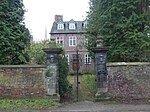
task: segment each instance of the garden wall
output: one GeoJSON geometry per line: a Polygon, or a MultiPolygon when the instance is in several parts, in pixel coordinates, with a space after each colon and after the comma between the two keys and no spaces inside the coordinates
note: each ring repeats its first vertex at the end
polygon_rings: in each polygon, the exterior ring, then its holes
{"type": "MultiPolygon", "coordinates": [[[[27,98],[34,97],[45,97],[46,95],[45,81],[45,77],[44,73],[46,70],[46,66],[38,65],[12,65],[8,66],[0,65],[0,98],[22,98],[29,97],[27,98]]],[[[125,63],[121,62],[123,63],[108,63],[107,66],[109,77],[108,84],[108,89],[109,93],[115,97],[134,98],[150,98],[150,63],[125,63]]]]}
{"type": "Polygon", "coordinates": [[[108,89],[110,94],[111,93],[114,96],[118,98],[128,98],[135,99],[146,98],[150,98],[150,63],[139,63],[141,62],[135,63],[127,63],[121,62],[123,63],[112,63],[108,64],[108,69],[109,79],[108,83],[109,85],[108,89]]]}
{"type": "Polygon", "coordinates": [[[34,66],[28,65],[10,65],[6,66],[2,65],[0,67],[0,98],[24,98],[29,97],[27,98],[34,97],[44,97],[46,94],[44,82],[44,72],[46,69],[46,67],[45,66],[41,66],[35,65],[34,66]]]}

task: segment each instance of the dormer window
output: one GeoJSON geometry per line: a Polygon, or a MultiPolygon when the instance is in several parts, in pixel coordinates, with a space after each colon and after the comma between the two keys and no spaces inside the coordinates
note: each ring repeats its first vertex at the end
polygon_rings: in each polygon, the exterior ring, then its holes
{"type": "Polygon", "coordinates": [[[75,23],[69,23],[69,29],[72,30],[76,29],[75,23]]]}
{"type": "Polygon", "coordinates": [[[83,24],[83,28],[86,29],[87,27],[87,22],[84,22],[83,24]]]}
{"type": "Polygon", "coordinates": [[[87,26],[87,23],[84,23],[84,27],[86,30],[87,26]]]}
{"type": "Polygon", "coordinates": [[[57,29],[59,30],[63,30],[64,28],[64,24],[60,23],[57,24],[57,29]]]}

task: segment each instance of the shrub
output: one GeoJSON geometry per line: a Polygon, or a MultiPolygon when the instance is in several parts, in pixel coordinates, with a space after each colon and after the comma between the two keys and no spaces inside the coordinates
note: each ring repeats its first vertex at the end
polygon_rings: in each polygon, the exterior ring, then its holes
{"type": "Polygon", "coordinates": [[[68,92],[69,88],[69,80],[68,82],[67,78],[69,71],[67,60],[66,56],[65,58],[65,53],[63,53],[62,56],[59,57],[59,62],[58,67],[59,73],[59,77],[58,81],[59,85],[59,93],[61,98],[64,98],[66,93],[68,92]]]}
{"type": "Polygon", "coordinates": [[[45,41],[38,42],[34,42],[29,46],[31,47],[25,48],[27,49],[23,52],[26,52],[29,56],[30,59],[29,64],[46,64],[46,57],[47,59],[46,53],[43,53],[45,52],[41,49],[48,47],[49,47],[49,43],[51,43],[47,40],[45,41]]]}

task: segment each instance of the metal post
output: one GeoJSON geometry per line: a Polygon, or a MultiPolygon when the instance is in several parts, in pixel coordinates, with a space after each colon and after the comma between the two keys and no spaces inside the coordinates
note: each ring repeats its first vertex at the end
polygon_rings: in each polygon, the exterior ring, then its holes
{"type": "Polygon", "coordinates": [[[78,81],[79,83],[78,78],[78,73],[79,61],[78,53],[78,49],[76,47],[77,60],[76,69],[77,67],[76,74],[76,93],[77,101],[78,103],[78,97],[79,95],[78,88],[79,90],[78,85],[78,81]]]}
{"type": "Polygon", "coordinates": [[[73,53],[73,58],[72,67],[74,71],[74,75],[75,73],[74,78],[74,80],[75,84],[74,82],[75,87],[74,85],[75,89],[75,95],[76,99],[74,100],[78,101],[79,97],[79,85],[78,87],[79,81],[79,77],[78,79],[79,73],[79,67],[80,69],[79,60],[79,56],[77,47],[76,46],[75,53],[74,55],[73,53]]]}

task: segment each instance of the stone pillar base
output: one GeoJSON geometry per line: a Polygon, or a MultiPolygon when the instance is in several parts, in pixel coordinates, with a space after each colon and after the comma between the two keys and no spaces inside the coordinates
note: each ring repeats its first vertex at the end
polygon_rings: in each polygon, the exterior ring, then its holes
{"type": "Polygon", "coordinates": [[[106,87],[102,88],[97,88],[97,93],[107,93],[108,92],[108,88],[106,87]]]}
{"type": "Polygon", "coordinates": [[[46,98],[47,98],[54,101],[59,102],[60,102],[60,95],[58,94],[54,94],[52,95],[47,95],[46,98]]]}
{"type": "Polygon", "coordinates": [[[112,100],[112,96],[108,93],[108,88],[99,88],[98,87],[97,92],[95,95],[95,101],[111,101],[112,100]]]}

